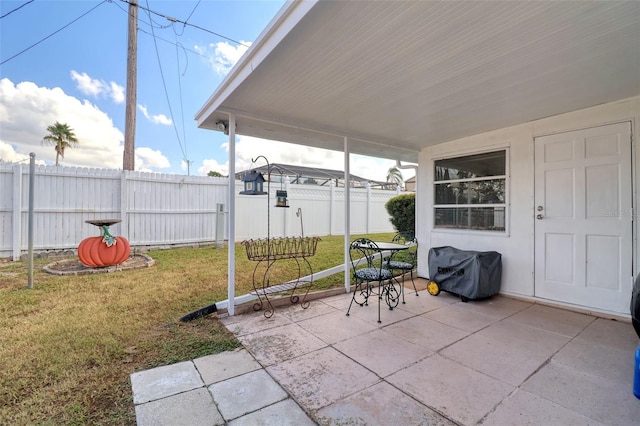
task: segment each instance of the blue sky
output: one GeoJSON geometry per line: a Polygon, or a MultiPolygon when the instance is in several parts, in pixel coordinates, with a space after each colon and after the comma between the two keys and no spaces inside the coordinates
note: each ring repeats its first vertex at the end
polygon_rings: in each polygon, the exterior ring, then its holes
{"type": "MultiPolygon", "coordinates": [[[[79,140],[78,148],[66,150],[62,165],[122,169],[122,154],[124,139],[128,4],[120,0],[103,1],[1,0],[0,5],[0,151],[0,160],[7,162],[23,161],[34,151],[40,163],[55,164],[54,147],[40,144],[48,126],[56,121],[70,124],[79,140]]],[[[138,63],[136,141],[136,170],[167,173],[201,175],[213,170],[226,174],[228,169],[227,137],[221,133],[198,129],[194,119],[195,114],[213,92],[233,65],[282,7],[284,1],[139,0],[138,63]],[[173,22],[144,8],[203,28],[173,22]]],[[[339,169],[343,168],[342,154],[276,142],[266,142],[253,138],[237,136],[237,170],[249,168],[251,155],[268,154],[269,161],[339,169]]],[[[352,155],[352,173],[371,179],[384,180],[388,169],[394,165],[393,161],[352,155]]]]}

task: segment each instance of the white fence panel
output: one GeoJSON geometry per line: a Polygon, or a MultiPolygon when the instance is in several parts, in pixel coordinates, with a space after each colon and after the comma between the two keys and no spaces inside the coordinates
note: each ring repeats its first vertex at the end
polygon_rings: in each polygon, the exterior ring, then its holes
{"type": "MultiPolygon", "coordinates": [[[[132,246],[154,247],[215,242],[217,204],[223,204],[228,215],[228,179],[203,176],[187,176],[100,169],[36,166],[34,185],[34,250],[39,251],[73,249],[86,237],[99,234],[99,230],[84,221],[94,219],[118,219],[123,222],[110,227],[111,234],[127,237],[132,246]]],[[[272,183],[270,197],[239,195],[244,183],[237,181],[235,186],[236,208],[236,241],[266,237],[268,232],[273,237],[301,235],[304,229],[304,236],[340,235],[344,233],[344,210],[345,188],[340,188],[286,183],[284,187],[288,192],[289,208],[276,208],[276,191],[280,189],[280,184],[272,183]],[[270,216],[270,226],[267,230],[267,208],[270,216]],[[296,215],[299,208],[303,219],[296,215]]],[[[0,164],[0,257],[18,257],[26,252],[28,243],[28,207],[29,165],[0,164]]],[[[397,192],[356,188],[351,190],[351,233],[393,232],[384,204],[397,192]]]]}
{"type": "Polygon", "coordinates": [[[13,249],[13,232],[12,234],[13,223],[14,201],[13,197],[14,177],[14,170],[20,170],[18,165],[14,166],[7,164],[0,164],[0,257],[7,257],[11,256],[13,249]]]}

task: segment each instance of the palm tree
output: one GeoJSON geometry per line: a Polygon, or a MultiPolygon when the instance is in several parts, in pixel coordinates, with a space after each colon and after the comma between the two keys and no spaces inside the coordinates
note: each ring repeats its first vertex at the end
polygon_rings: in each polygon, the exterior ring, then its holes
{"type": "Polygon", "coordinates": [[[404,180],[401,172],[398,168],[394,166],[389,169],[387,174],[386,181],[395,184],[401,188],[403,187],[404,180]]]}
{"type": "Polygon", "coordinates": [[[66,148],[74,147],[79,143],[74,133],[73,129],[70,128],[68,124],[63,124],[56,121],[55,124],[47,127],[49,134],[44,137],[42,143],[53,144],[56,152],[56,167],[59,163],[59,157],[64,158],[64,152],[66,148]]]}

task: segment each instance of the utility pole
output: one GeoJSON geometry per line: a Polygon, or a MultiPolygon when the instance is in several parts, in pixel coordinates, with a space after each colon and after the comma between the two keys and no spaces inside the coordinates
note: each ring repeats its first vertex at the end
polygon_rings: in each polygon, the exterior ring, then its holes
{"type": "Polygon", "coordinates": [[[123,170],[134,170],[135,166],[135,158],[134,154],[135,142],[136,116],[137,93],[137,32],[138,10],[137,0],[129,0],[128,39],[127,62],[126,110],[125,113],[125,135],[123,159],[123,170]]]}

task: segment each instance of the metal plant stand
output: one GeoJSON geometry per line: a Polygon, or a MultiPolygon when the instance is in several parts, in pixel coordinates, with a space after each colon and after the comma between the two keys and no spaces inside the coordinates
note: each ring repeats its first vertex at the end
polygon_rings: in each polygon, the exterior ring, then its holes
{"type": "Polygon", "coordinates": [[[254,290],[252,294],[258,296],[259,301],[253,305],[254,311],[262,310],[264,302],[268,303],[264,315],[268,319],[273,315],[274,311],[269,295],[284,292],[290,292],[290,301],[294,304],[299,302],[301,298],[295,293],[298,288],[306,288],[301,305],[304,310],[310,305],[306,298],[313,282],[313,270],[307,258],[315,255],[317,244],[320,239],[319,237],[282,237],[284,238],[250,240],[244,241],[248,259],[257,262],[253,272],[252,281],[254,290]],[[275,261],[290,259],[296,262],[298,275],[296,279],[280,284],[272,286],[270,282],[271,269],[275,261]],[[307,280],[302,280],[302,270],[303,264],[307,266],[310,272],[307,280]],[[266,269],[261,279],[257,271],[264,261],[266,269]]]}

